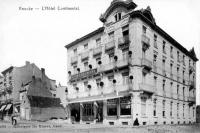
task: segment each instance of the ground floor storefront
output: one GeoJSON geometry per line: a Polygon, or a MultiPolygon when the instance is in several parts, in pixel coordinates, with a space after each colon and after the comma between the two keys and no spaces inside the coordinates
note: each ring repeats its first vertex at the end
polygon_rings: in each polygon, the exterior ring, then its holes
{"type": "Polygon", "coordinates": [[[93,98],[83,99],[77,98],[76,101],[72,101],[67,105],[69,117],[72,123],[102,123],[108,125],[134,125],[138,123],[140,125],[149,125],[172,124],[187,124],[195,122],[195,106],[193,103],[192,105],[186,101],[182,101],[175,99],[165,98],[157,96],[147,94],[139,92],[123,95],[115,95],[114,97],[106,96],[93,98]]]}

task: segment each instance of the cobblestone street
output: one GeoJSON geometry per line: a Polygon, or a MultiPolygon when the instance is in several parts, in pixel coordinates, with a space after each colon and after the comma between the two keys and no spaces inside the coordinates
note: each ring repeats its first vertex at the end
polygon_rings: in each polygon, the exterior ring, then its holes
{"type": "Polygon", "coordinates": [[[128,133],[132,132],[137,133],[199,133],[200,131],[200,126],[199,124],[189,125],[174,125],[170,126],[170,125],[150,126],[129,127],[127,126],[107,126],[100,124],[93,124],[89,125],[83,124],[62,124],[54,123],[34,122],[29,122],[23,121],[25,122],[19,122],[19,124],[15,127],[13,127],[10,123],[6,122],[0,122],[0,133],[48,133],[56,133],[54,132],[63,133],[111,133],[113,132],[118,133],[128,133]]]}

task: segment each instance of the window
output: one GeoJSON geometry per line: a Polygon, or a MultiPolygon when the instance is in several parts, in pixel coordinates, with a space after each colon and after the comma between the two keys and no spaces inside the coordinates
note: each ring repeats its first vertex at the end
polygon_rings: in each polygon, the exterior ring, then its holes
{"type": "Polygon", "coordinates": [[[171,45],[170,50],[170,55],[172,59],[173,57],[173,47],[171,45]]]}
{"type": "Polygon", "coordinates": [[[154,76],[154,85],[157,86],[157,76],[154,76]]]}
{"type": "Polygon", "coordinates": [[[165,47],[166,43],[167,42],[163,41],[163,53],[166,54],[166,48],[165,47]]]}
{"type": "Polygon", "coordinates": [[[117,21],[121,20],[121,17],[122,19],[121,13],[117,13],[115,16],[115,21],[117,21]]]}
{"type": "Polygon", "coordinates": [[[96,78],[96,82],[98,89],[100,86],[101,79],[99,77],[97,80],[96,78]]]}
{"type": "Polygon", "coordinates": [[[157,106],[156,103],[156,99],[154,99],[154,103],[153,110],[153,116],[156,116],[156,110],[157,106]]]}
{"type": "Polygon", "coordinates": [[[96,45],[97,47],[101,45],[101,38],[97,38],[99,39],[96,39],[96,45]]]}
{"type": "Polygon", "coordinates": [[[184,79],[185,74],[185,71],[183,69],[183,81],[185,78],[184,79]]]}
{"type": "Polygon", "coordinates": [[[157,35],[154,34],[154,47],[157,48],[158,48],[157,45],[157,35]]]}
{"type": "Polygon", "coordinates": [[[101,57],[97,57],[96,59],[96,63],[99,65],[101,65],[97,63],[100,61],[101,61],[101,57]]]}
{"type": "Polygon", "coordinates": [[[185,104],[183,104],[183,118],[184,118],[185,106],[185,104]]]}
{"type": "Polygon", "coordinates": [[[88,85],[88,81],[86,81],[85,80],[84,85],[85,90],[87,90],[88,85]]]}
{"type": "Polygon", "coordinates": [[[183,65],[185,65],[185,55],[183,55],[183,65]]]}
{"type": "Polygon", "coordinates": [[[129,96],[125,97],[120,98],[120,115],[131,115],[131,97],[129,96]]]}
{"type": "Polygon", "coordinates": [[[114,31],[113,31],[109,33],[108,34],[110,39],[114,39],[114,31]]]}
{"type": "Polygon", "coordinates": [[[180,55],[178,50],[177,53],[177,61],[180,62],[180,55]]]}
{"type": "Polygon", "coordinates": [[[114,54],[109,54],[109,58],[110,62],[114,62],[114,54]]]}
{"type": "Polygon", "coordinates": [[[164,57],[162,61],[163,69],[165,72],[165,65],[166,59],[164,57]]]}
{"type": "Polygon", "coordinates": [[[129,76],[128,78],[129,73],[127,72],[123,73],[122,72],[123,82],[124,86],[125,85],[129,83],[129,76]]]}
{"type": "Polygon", "coordinates": [[[143,25],[142,30],[143,28],[143,34],[146,34],[147,29],[148,28],[143,25]]]}
{"type": "Polygon", "coordinates": [[[75,73],[77,73],[77,65],[75,65],[73,66],[74,72],[75,73]]]}
{"type": "Polygon", "coordinates": [[[157,59],[157,55],[155,53],[153,59],[153,64],[156,65],[157,59]]]}
{"type": "Polygon", "coordinates": [[[142,116],[146,116],[146,99],[143,99],[142,97],[141,102],[141,114],[142,116]]]}
{"type": "Polygon", "coordinates": [[[124,59],[128,59],[128,51],[122,51],[123,60],[124,59]]]}
{"type": "Polygon", "coordinates": [[[93,116],[94,114],[93,107],[93,103],[86,103],[88,104],[83,104],[83,116],[93,116]]]}
{"type": "Polygon", "coordinates": [[[88,62],[84,62],[84,69],[86,70],[90,69],[88,67],[88,62]]]}
{"type": "Polygon", "coordinates": [[[88,49],[88,44],[84,44],[84,49],[88,49]]]}
{"type": "Polygon", "coordinates": [[[183,87],[183,97],[185,97],[185,87],[183,87]]]}
{"type": "Polygon", "coordinates": [[[74,51],[74,55],[78,54],[77,53],[77,48],[76,48],[72,51],[74,51]]]}
{"type": "Polygon", "coordinates": [[[177,103],[177,116],[179,119],[179,103],[177,103]]]}
{"type": "Polygon", "coordinates": [[[111,99],[107,100],[107,115],[110,116],[117,116],[117,99],[111,99]]]}
{"type": "Polygon", "coordinates": [[[163,111],[162,114],[164,118],[165,116],[165,100],[163,100],[163,111]]]}
{"type": "Polygon", "coordinates": [[[163,91],[164,95],[166,90],[165,89],[165,84],[166,80],[163,80],[163,91]]]}
{"type": "Polygon", "coordinates": [[[177,67],[177,77],[179,77],[179,67],[177,67]]]}
{"type": "Polygon", "coordinates": [[[114,75],[110,75],[109,77],[108,75],[108,78],[110,86],[114,85],[113,84],[114,75]]]}
{"type": "Polygon", "coordinates": [[[172,118],[172,112],[173,106],[173,102],[170,102],[170,115],[172,118]]]}
{"type": "Polygon", "coordinates": [[[170,63],[170,74],[173,74],[173,70],[172,72],[173,68],[173,63],[170,63]]]}

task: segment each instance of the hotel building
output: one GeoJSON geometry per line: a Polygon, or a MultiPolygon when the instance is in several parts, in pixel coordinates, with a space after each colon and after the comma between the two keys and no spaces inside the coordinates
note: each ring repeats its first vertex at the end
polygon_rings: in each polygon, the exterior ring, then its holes
{"type": "Polygon", "coordinates": [[[67,63],[68,75],[68,84],[67,99],[69,115],[72,122],[89,123],[95,123],[100,122],[111,125],[133,125],[137,118],[140,125],[169,124],[174,124],[193,123],[196,119],[196,69],[196,61],[198,61],[193,48],[189,50],[186,49],[157,25],[149,7],[140,10],[136,10],[137,5],[131,0],[124,1],[118,0],[113,0],[107,10],[100,16],[100,20],[103,24],[103,26],[65,46],[67,50],[68,64],[67,63]]]}

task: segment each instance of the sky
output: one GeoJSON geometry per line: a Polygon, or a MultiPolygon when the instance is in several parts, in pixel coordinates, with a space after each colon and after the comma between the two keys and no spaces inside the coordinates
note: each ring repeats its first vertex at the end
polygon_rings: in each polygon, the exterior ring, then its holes
{"type": "MultiPolygon", "coordinates": [[[[25,61],[29,61],[36,64],[38,67],[46,69],[46,73],[48,77],[54,79],[62,85],[67,85],[67,51],[64,46],[77,39],[95,30],[103,25],[99,20],[100,14],[104,13],[109,6],[112,0],[0,0],[0,72],[1,72],[10,66],[21,66],[25,65],[25,61]],[[57,7],[68,7],[72,8],[74,7],[79,10],[41,10],[41,8],[46,6],[57,7]],[[32,8],[35,10],[20,10],[19,8],[32,8]],[[39,10],[34,9],[39,7],[39,10]]],[[[145,8],[150,6],[157,25],[167,32],[171,36],[181,44],[188,50],[194,46],[197,57],[200,57],[200,0],[132,0],[138,5],[137,9],[145,8]]],[[[200,83],[197,82],[197,104],[200,104],[200,83]]],[[[197,66],[197,81],[200,81],[200,64],[198,61],[197,66]]]]}

